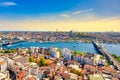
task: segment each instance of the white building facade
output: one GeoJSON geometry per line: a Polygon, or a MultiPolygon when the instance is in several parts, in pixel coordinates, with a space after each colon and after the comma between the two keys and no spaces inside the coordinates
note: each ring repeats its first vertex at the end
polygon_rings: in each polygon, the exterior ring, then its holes
{"type": "Polygon", "coordinates": [[[71,58],[72,54],[70,50],[66,48],[65,47],[62,51],[63,59],[66,60],[71,60],[71,58]]]}

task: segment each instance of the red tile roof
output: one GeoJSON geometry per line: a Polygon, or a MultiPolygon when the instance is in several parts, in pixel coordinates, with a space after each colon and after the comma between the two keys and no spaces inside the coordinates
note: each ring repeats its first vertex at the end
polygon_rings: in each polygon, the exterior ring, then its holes
{"type": "Polygon", "coordinates": [[[23,78],[27,75],[25,71],[20,71],[22,72],[19,72],[17,76],[18,76],[18,79],[16,80],[23,80],[23,78]]]}

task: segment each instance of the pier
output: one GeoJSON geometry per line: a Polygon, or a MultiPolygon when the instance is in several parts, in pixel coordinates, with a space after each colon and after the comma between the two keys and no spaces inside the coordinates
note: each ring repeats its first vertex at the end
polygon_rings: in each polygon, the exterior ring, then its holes
{"type": "Polygon", "coordinates": [[[102,44],[97,41],[94,41],[92,42],[94,46],[98,52],[98,53],[104,55],[102,56],[106,56],[105,57],[115,68],[116,69],[120,70],[120,62],[113,57],[108,51],[108,50],[104,48],[102,44]]]}

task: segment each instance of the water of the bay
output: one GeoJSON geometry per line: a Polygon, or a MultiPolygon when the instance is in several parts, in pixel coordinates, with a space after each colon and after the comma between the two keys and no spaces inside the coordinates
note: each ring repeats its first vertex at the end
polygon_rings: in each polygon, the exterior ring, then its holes
{"type": "MultiPolygon", "coordinates": [[[[97,52],[92,43],[88,43],[78,42],[41,42],[43,43],[39,42],[23,42],[15,44],[11,45],[5,46],[2,48],[7,48],[8,50],[8,48],[12,49],[19,48],[23,48],[36,47],[40,47],[41,48],[42,47],[49,48],[53,46],[54,47],[61,48],[59,49],[67,48],[71,50],[75,50],[85,52],[97,53],[97,52]]],[[[103,44],[106,49],[111,53],[113,53],[119,55],[120,55],[120,44],[103,44]]]]}

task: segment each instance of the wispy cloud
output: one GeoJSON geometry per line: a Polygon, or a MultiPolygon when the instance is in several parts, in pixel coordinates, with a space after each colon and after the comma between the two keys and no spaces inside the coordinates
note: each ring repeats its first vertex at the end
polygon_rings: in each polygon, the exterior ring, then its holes
{"type": "Polygon", "coordinates": [[[74,15],[78,15],[82,13],[86,13],[91,12],[95,9],[93,8],[86,10],[82,10],[74,11],[73,13],[74,15]]]}
{"type": "Polygon", "coordinates": [[[65,13],[59,15],[66,18],[68,18],[73,17],[74,15],[74,17],[78,15],[86,13],[89,14],[94,11],[94,8],[89,8],[91,9],[83,10],[72,11],[65,13]]]}
{"type": "Polygon", "coordinates": [[[70,15],[63,13],[65,14],[61,14],[61,16],[66,18],[70,18],[70,15]]]}
{"type": "Polygon", "coordinates": [[[18,4],[14,2],[0,2],[0,6],[14,6],[18,4]]]}

